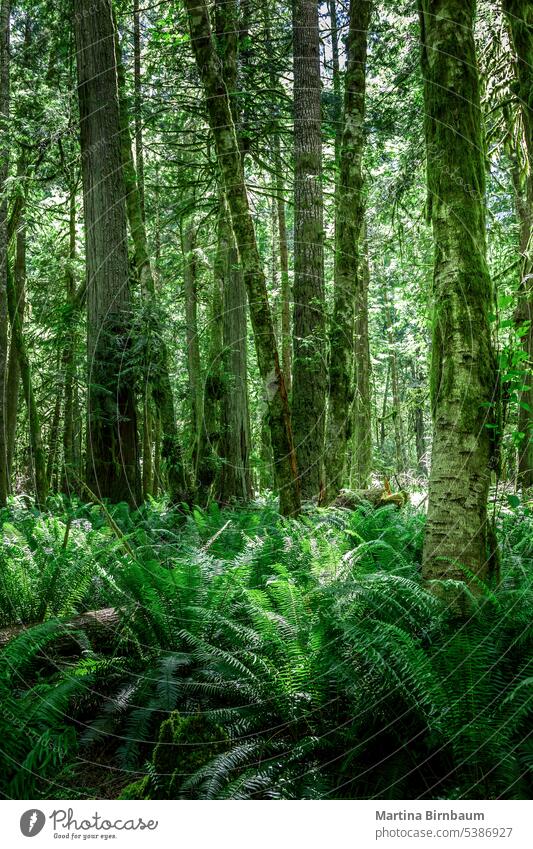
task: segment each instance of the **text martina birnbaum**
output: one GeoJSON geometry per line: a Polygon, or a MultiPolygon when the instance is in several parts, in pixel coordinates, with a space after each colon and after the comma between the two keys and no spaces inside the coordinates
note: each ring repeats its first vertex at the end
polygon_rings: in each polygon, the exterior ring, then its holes
{"type": "Polygon", "coordinates": [[[376,820],[399,821],[484,821],[486,815],[481,812],[462,811],[458,812],[453,810],[447,811],[440,811],[433,809],[429,809],[424,811],[410,811],[404,810],[396,811],[376,810],[376,820]]]}

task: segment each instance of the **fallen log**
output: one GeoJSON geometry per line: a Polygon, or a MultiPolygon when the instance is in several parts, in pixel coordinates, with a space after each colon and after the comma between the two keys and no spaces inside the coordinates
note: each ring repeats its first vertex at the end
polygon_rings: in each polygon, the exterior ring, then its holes
{"type": "Polygon", "coordinates": [[[354,510],[366,503],[369,503],[376,508],[392,504],[399,509],[409,503],[409,494],[403,490],[395,493],[391,492],[389,488],[375,487],[363,490],[342,490],[331,506],[354,510]]]}
{"type": "MultiPolygon", "coordinates": [[[[55,619],[61,627],[57,630],[59,638],[71,642],[76,631],[84,631],[92,641],[97,643],[108,642],[119,623],[120,619],[119,611],[114,608],[106,608],[99,610],[89,611],[78,615],[67,621],[55,619]]],[[[32,623],[28,624],[11,626],[0,630],[0,649],[16,637],[40,623],[32,623]]],[[[54,621],[53,617],[46,621],[54,621]]]]}

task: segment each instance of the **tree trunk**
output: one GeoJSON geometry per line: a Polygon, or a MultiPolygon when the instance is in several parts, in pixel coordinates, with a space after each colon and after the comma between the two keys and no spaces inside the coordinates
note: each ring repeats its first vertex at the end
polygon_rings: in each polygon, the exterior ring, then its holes
{"type": "Polygon", "coordinates": [[[135,133],[135,159],[139,200],[143,222],[145,219],[144,161],[142,123],[142,90],[141,67],[141,17],[139,7],[139,0],[134,0],[133,7],[134,42],[134,111],[135,133]]]}
{"type": "Polygon", "coordinates": [[[336,0],[328,0],[328,10],[330,22],[331,32],[332,68],[333,96],[333,106],[332,113],[334,137],[335,163],[335,196],[337,199],[340,171],[340,159],[342,132],[342,106],[341,83],[339,52],[339,43],[337,13],[337,4],[336,0]]]}
{"type": "Polygon", "coordinates": [[[388,398],[390,386],[390,357],[387,361],[384,392],[382,406],[382,413],[380,418],[379,439],[380,453],[383,454],[385,444],[386,430],[385,426],[386,414],[388,403],[388,398]]]}
{"type": "Polygon", "coordinates": [[[294,278],[292,412],[293,428],[303,499],[319,497],[325,487],[323,476],[327,378],[326,355],[326,317],[324,283],[322,164],[320,57],[318,0],[295,0],[293,8],[294,98],[294,278]]]}
{"type": "Polygon", "coordinates": [[[291,329],[291,288],[289,274],[289,259],[287,237],[287,230],[285,206],[285,189],[281,156],[280,138],[277,133],[274,138],[274,162],[276,173],[276,193],[279,252],[281,279],[281,326],[280,330],[281,338],[282,367],[287,389],[287,393],[291,393],[292,383],[291,329]]]}
{"type": "Polygon", "coordinates": [[[65,344],[63,356],[64,390],[63,461],[64,462],[62,488],[67,494],[80,491],[78,476],[79,472],[76,462],[75,431],[75,413],[74,400],[76,373],[76,343],[77,339],[76,324],[81,304],[75,304],[75,284],[74,265],[76,258],[76,182],[71,176],[69,200],[69,247],[66,274],[66,301],[68,309],[65,333],[65,344]]]}
{"type": "MultiPolygon", "coordinates": [[[[12,488],[12,480],[13,462],[15,450],[20,382],[20,370],[15,346],[12,342],[9,349],[9,353],[6,396],[7,455],[7,471],[9,488],[12,488]]],[[[20,198],[20,223],[17,229],[14,269],[15,294],[17,307],[22,324],[24,319],[26,276],[26,227],[24,219],[25,209],[25,192],[19,185],[20,198]]],[[[18,167],[18,176],[22,178],[25,172],[24,156],[20,156],[18,167]]]]}
{"type": "Polygon", "coordinates": [[[361,244],[358,285],[356,294],[355,313],[354,353],[355,363],[355,392],[353,416],[354,427],[353,442],[353,459],[351,483],[352,488],[364,489],[368,486],[372,464],[372,410],[370,385],[371,369],[368,324],[368,294],[370,273],[366,238],[362,238],[361,244]]]}
{"type": "Polygon", "coordinates": [[[215,479],[218,465],[218,454],[220,434],[220,406],[223,390],[223,292],[226,258],[230,249],[231,230],[227,225],[227,215],[222,192],[219,192],[219,208],[217,224],[217,246],[214,267],[212,295],[210,301],[211,309],[209,319],[209,339],[203,400],[203,411],[197,460],[197,480],[203,503],[208,499],[210,490],[215,479]]]}
{"type": "Polygon", "coordinates": [[[196,237],[194,226],[192,223],[182,228],[183,285],[184,289],[188,377],[189,381],[189,391],[191,410],[191,423],[193,466],[197,465],[198,446],[202,424],[202,380],[197,316],[197,293],[195,241],[196,237]]]}
{"type": "MultiPolygon", "coordinates": [[[[273,179],[273,186],[275,198],[275,208],[278,233],[279,259],[279,265],[281,277],[281,285],[280,326],[279,331],[283,374],[288,395],[290,396],[292,387],[291,285],[289,275],[289,258],[287,233],[285,187],[280,136],[280,129],[276,126],[273,131],[272,143],[273,147],[273,161],[275,172],[273,179]]],[[[262,5],[264,21],[266,50],[269,56],[273,50],[270,0],[264,0],[262,5]]],[[[270,84],[273,91],[280,91],[280,85],[275,66],[271,65],[270,84]]]]}
{"type": "Polygon", "coordinates": [[[46,471],[46,459],[42,443],[40,418],[33,390],[31,370],[27,348],[23,335],[22,324],[22,319],[18,309],[15,283],[8,266],[7,273],[7,297],[11,331],[12,344],[15,348],[20,370],[23,392],[28,414],[28,421],[31,457],[35,496],[37,504],[40,508],[44,507],[48,491],[48,483],[46,471]]]}
{"type": "Polygon", "coordinates": [[[478,72],[473,31],[476,0],[421,0],[422,68],[424,87],[428,185],[428,210],[432,221],[435,244],[433,292],[433,337],[430,385],[434,433],[427,522],[423,556],[423,577],[428,581],[449,579],[469,581],[474,592],[478,586],[472,575],[485,580],[490,574],[489,528],[487,501],[491,470],[497,463],[497,373],[488,314],[494,309],[492,288],[486,258],[484,198],[485,175],[478,72]]]}
{"type": "Polygon", "coordinates": [[[250,465],[250,423],[247,381],[247,331],[246,292],[242,273],[238,264],[238,256],[228,221],[225,225],[228,231],[226,242],[229,246],[225,259],[225,270],[223,290],[223,387],[221,410],[221,426],[219,452],[221,462],[217,482],[217,497],[223,504],[234,500],[248,502],[252,496],[252,485],[250,465]]]}
{"type": "Polygon", "coordinates": [[[7,427],[5,402],[8,355],[8,317],[7,294],[8,258],[8,212],[7,181],[9,173],[9,95],[10,81],[9,62],[10,40],[10,0],[1,0],[0,5],[0,507],[5,505],[9,487],[8,469],[9,465],[7,437],[7,427]]]}
{"type": "Polygon", "coordinates": [[[88,301],[88,370],[87,485],[102,498],[135,504],[140,496],[137,420],[133,376],[128,368],[131,303],[129,285],[124,175],[122,165],[114,26],[110,0],[78,0],[74,21],[77,49],[78,85],[86,241],[86,258],[88,301]]]}
{"type": "MultiPolygon", "coordinates": [[[[53,478],[56,468],[57,460],[61,411],[61,402],[63,394],[63,380],[64,372],[58,374],[58,383],[56,391],[56,398],[53,411],[48,440],[48,453],[46,465],[46,474],[47,484],[49,489],[53,489],[53,478]]],[[[57,364],[59,372],[59,365],[62,364],[62,357],[58,357],[57,364]]]]}
{"type": "Polygon", "coordinates": [[[524,385],[530,387],[521,393],[518,425],[519,431],[524,434],[518,453],[518,484],[525,488],[533,488],[533,8],[530,0],[503,0],[503,6],[508,22],[515,59],[516,85],[526,145],[527,163],[526,189],[523,198],[517,197],[520,226],[521,277],[518,305],[515,314],[516,327],[522,332],[522,343],[525,356],[524,365],[527,370],[524,376],[524,385]]]}
{"type": "Polygon", "coordinates": [[[248,298],[259,367],[269,407],[269,421],[275,458],[276,480],[280,497],[280,511],[286,515],[296,515],[300,508],[298,479],[287,394],[278,356],[273,322],[268,300],[267,289],[245,185],[243,167],[228,95],[219,58],[213,42],[208,12],[205,0],[186,0],[192,46],[205,93],[210,127],[214,138],[218,161],[234,234],[240,257],[248,298]]]}
{"type": "Polygon", "coordinates": [[[406,447],[399,376],[396,334],[394,328],[396,318],[393,298],[389,298],[386,281],[383,290],[383,299],[385,307],[385,313],[387,324],[387,339],[389,355],[392,402],[393,406],[392,415],[394,430],[396,472],[400,474],[406,471],[407,466],[406,447]]]}
{"type": "Polygon", "coordinates": [[[417,368],[416,360],[413,360],[411,365],[414,388],[413,398],[414,404],[414,419],[415,445],[417,468],[418,474],[422,477],[426,478],[428,473],[426,458],[427,445],[424,412],[425,410],[425,392],[426,380],[422,378],[417,368]]]}
{"type": "MultiPolygon", "coordinates": [[[[335,498],[343,484],[348,442],[351,434],[353,362],[354,348],[354,322],[365,304],[365,281],[361,273],[359,244],[364,221],[362,158],[364,147],[365,84],[368,27],[370,18],[371,3],[352,0],[350,4],[350,21],[347,46],[348,51],[345,82],[344,123],[340,153],[340,175],[337,193],[335,282],[334,280],[334,304],[330,335],[329,404],[327,432],[326,471],[327,481],[324,502],[329,503],[335,498]]],[[[367,364],[362,364],[362,385],[366,394],[368,381],[367,364]]],[[[361,345],[365,346],[364,313],[358,328],[362,332],[361,345]]],[[[369,408],[367,393],[364,400],[365,410],[369,408]]],[[[354,451],[360,451],[359,445],[355,442],[354,451]]],[[[368,444],[363,449],[368,455],[368,444]]]]}

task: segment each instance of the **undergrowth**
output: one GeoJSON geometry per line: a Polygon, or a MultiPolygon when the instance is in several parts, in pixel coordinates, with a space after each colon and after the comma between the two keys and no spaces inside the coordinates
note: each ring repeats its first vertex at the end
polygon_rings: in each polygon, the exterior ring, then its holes
{"type": "Polygon", "coordinates": [[[121,794],[123,798],[530,798],[533,746],[530,735],[533,682],[531,655],[533,519],[527,510],[509,512],[498,522],[503,564],[501,585],[472,600],[470,617],[459,619],[420,583],[423,514],[411,509],[314,510],[298,521],[281,519],[269,502],[232,510],[170,509],[156,501],[133,513],[125,506],[64,505],[58,498],[43,515],[16,500],[0,513],[0,626],[33,625],[8,641],[0,654],[0,793],[9,798],[79,798],[121,794]],[[90,634],[72,617],[86,610],[115,607],[116,624],[112,631],[90,634]]]}

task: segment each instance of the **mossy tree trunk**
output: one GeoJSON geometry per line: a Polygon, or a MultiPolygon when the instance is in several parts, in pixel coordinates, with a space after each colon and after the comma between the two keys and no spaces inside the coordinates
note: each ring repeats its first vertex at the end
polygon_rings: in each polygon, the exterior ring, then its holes
{"type": "Polygon", "coordinates": [[[135,504],[140,496],[140,484],[137,421],[133,374],[129,362],[131,307],[128,273],[127,231],[124,176],[122,162],[114,27],[110,0],[79,0],[74,15],[74,26],[76,38],[86,245],[88,320],[88,341],[87,485],[100,497],[135,504]]]}
{"type": "Polygon", "coordinates": [[[471,574],[485,580],[490,573],[489,526],[487,502],[491,471],[496,462],[497,374],[489,318],[493,305],[493,294],[486,258],[484,197],[485,187],[484,139],[482,134],[478,70],[473,33],[476,0],[422,0],[420,7],[427,154],[428,210],[432,221],[435,245],[433,292],[433,336],[430,384],[434,430],[427,524],[423,554],[423,576],[428,582],[437,579],[469,580],[471,574]]]}
{"type": "Polygon", "coordinates": [[[279,361],[272,316],[269,304],[265,277],[259,252],[245,184],[243,165],[221,64],[213,40],[208,10],[205,0],[186,0],[191,41],[198,69],[205,93],[208,118],[216,149],[218,162],[246,286],[259,368],[269,408],[269,422],[275,459],[276,481],[280,499],[280,511],[286,515],[296,515],[300,508],[300,496],[287,393],[279,361]]]}
{"type": "Polygon", "coordinates": [[[223,353],[222,357],[223,385],[219,450],[220,466],[216,484],[217,498],[224,504],[234,500],[245,502],[250,500],[253,494],[250,465],[251,444],[249,407],[247,381],[247,317],[245,308],[246,291],[231,230],[226,218],[225,225],[229,231],[225,240],[229,248],[226,254],[223,293],[223,353]]]}
{"type": "Polygon", "coordinates": [[[516,327],[522,332],[522,343],[525,356],[524,364],[527,370],[524,376],[524,385],[528,387],[521,394],[518,427],[523,436],[518,453],[519,484],[525,488],[533,488],[533,6],[530,0],[503,0],[503,6],[508,22],[515,62],[516,92],[518,99],[526,149],[527,171],[524,194],[517,192],[517,208],[520,225],[521,279],[519,291],[519,300],[515,315],[516,327]]]}
{"type": "Polygon", "coordinates": [[[324,449],[327,381],[326,348],[326,316],[324,282],[324,239],[322,171],[321,98],[319,20],[317,0],[297,0],[293,3],[294,103],[294,246],[292,418],[302,496],[305,500],[318,497],[324,489],[324,449]]]}
{"type": "MultiPolygon", "coordinates": [[[[354,323],[365,304],[365,284],[360,265],[360,237],[363,230],[364,216],[362,161],[364,147],[364,131],[367,41],[371,9],[371,2],[353,0],[350,4],[350,17],[347,46],[343,128],[340,150],[340,172],[337,190],[336,237],[336,252],[333,313],[330,334],[329,401],[326,443],[326,487],[323,501],[328,504],[335,498],[343,484],[347,451],[351,430],[354,367],[354,323]]],[[[366,366],[362,363],[362,389],[366,394],[366,366]]],[[[364,329],[360,323],[361,341],[361,353],[365,345],[364,329]]],[[[366,408],[369,397],[361,398],[366,408]]],[[[364,325],[364,314],[359,317],[364,325]]],[[[354,452],[360,447],[354,443],[354,452]]]]}

